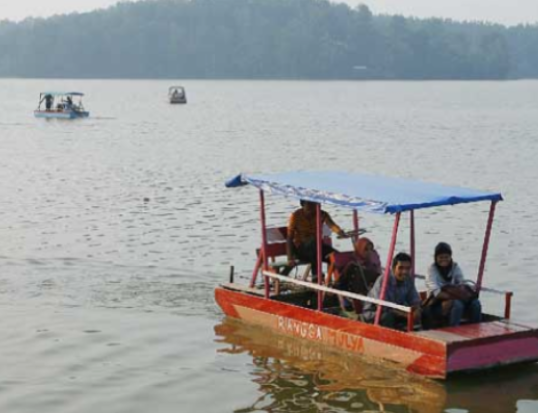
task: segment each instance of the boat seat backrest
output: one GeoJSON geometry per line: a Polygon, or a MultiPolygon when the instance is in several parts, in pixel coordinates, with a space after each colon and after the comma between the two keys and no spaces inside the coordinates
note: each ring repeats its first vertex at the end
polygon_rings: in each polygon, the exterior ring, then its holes
{"type": "MultiPolygon", "coordinates": [[[[287,238],[288,230],[286,226],[281,227],[271,227],[266,229],[267,249],[267,255],[269,259],[273,259],[287,255],[287,238]]],[[[331,232],[330,228],[324,225],[323,232],[323,242],[328,245],[332,245],[331,232]]],[[[256,254],[259,255],[261,247],[256,250],[256,254]]]]}

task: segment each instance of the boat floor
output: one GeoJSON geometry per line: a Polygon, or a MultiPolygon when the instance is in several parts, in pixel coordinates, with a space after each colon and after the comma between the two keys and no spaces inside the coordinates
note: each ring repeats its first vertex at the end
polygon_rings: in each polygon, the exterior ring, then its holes
{"type": "Polygon", "coordinates": [[[424,330],[412,332],[410,334],[430,339],[447,344],[455,343],[459,343],[467,341],[475,341],[479,339],[488,339],[498,337],[504,337],[519,333],[538,331],[538,327],[525,325],[505,319],[499,319],[501,320],[484,321],[480,323],[472,324],[466,324],[454,327],[448,327],[429,330],[424,330]]]}

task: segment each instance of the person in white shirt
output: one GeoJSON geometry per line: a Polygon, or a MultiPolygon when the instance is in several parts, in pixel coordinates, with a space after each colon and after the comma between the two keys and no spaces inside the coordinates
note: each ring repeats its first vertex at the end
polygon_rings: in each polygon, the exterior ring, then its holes
{"type": "Polygon", "coordinates": [[[481,321],[481,304],[477,297],[472,295],[464,299],[462,297],[455,294],[456,286],[462,286],[465,282],[464,276],[460,267],[452,258],[452,250],[449,244],[441,241],[435,248],[434,257],[434,261],[429,267],[427,272],[426,285],[430,304],[428,307],[429,316],[433,324],[438,324],[447,316],[449,326],[458,326],[464,314],[468,314],[471,323],[477,323],[481,321]]]}

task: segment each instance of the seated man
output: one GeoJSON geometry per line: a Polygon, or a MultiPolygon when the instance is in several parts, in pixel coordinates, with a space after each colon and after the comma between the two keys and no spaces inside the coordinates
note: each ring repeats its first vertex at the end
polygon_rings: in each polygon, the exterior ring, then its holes
{"type": "Polygon", "coordinates": [[[427,308],[429,318],[434,326],[441,325],[444,318],[448,317],[448,322],[449,326],[459,326],[464,313],[467,312],[472,323],[478,323],[481,319],[481,304],[473,290],[464,284],[464,277],[461,269],[457,263],[452,260],[452,250],[449,244],[441,241],[436,247],[434,253],[434,261],[428,269],[426,280],[426,284],[428,291],[428,299],[429,305],[427,308]]]}
{"type": "MultiPolygon", "coordinates": [[[[415,322],[420,322],[421,318],[421,312],[420,307],[421,301],[413,280],[410,275],[412,262],[410,256],[406,253],[400,252],[393,258],[392,265],[392,271],[390,272],[385,295],[384,300],[397,304],[405,306],[413,307],[415,322]]],[[[405,329],[407,325],[407,314],[398,310],[383,306],[380,324],[386,327],[400,329],[405,329]]],[[[364,306],[363,315],[366,322],[374,322],[377,308],[377,305],[365,302],[364,306]]],[[[373,298],[380,299],[383,282],[384,277],[379,277],[370,291],[368,295],[373,298]]]]}
{"type": "MultiPolygon", "coordinates": [[[[311,268],[313,276],[313,281],[317,282],[317,242],[316,238],[317,224],[316,203],[308,201],[301,200],[301,208],[293,212],[290,217],[288,226],[287,245],[287,255],[289,267],[296,266],[295,259],[311,264],[311,268]]],[[[332,219],[328,213],[322,210],[321,213],[321,223],[326,225],[334,232],[343,236],[344,232],[332,219]]],[[[322,248],[322,260],[328,263],[328,256],[336,250],[329,245],[323,243],[322,248]]]]}

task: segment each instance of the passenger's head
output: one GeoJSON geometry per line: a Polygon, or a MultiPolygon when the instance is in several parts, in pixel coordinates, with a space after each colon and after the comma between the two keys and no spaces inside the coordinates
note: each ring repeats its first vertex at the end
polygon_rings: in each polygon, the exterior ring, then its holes
{"type": "Polygon", "coordinates": [[[361,237],[355,242],[354,247],[357,256],[363,259],[368,260],[370,257],[371,252],[374,250],[374,245],[372,241],[368,238],[366,237],[361,237]]]}
{"type": "Polygon", "coordinates": [[[410,272],[411,272],[412,260],[410,255],[404,252],[400,252],[393,258],[392,265],[392,271],[395,277],[398,281],[402,281],[409,276],[410,272]]]}
{"type": "Polygon", "coordinates": [[[300,203],[301,206],[303,210],[307,216],[310,216],[316,213],[316,206],[319,205],[315,202],[305,200],[301,200],[300,203]]]}
{"type": "Polygon", "coordinates": [[[447,267],[451,266],[452,262],[452,250],[449,244],[445,242],[439,242],[435,248],[434,255],[434,260],[436,265],[440,267],[447,267]]]}

